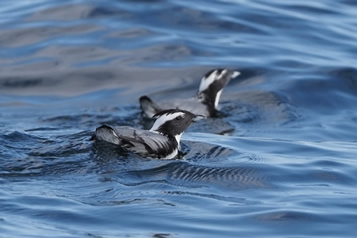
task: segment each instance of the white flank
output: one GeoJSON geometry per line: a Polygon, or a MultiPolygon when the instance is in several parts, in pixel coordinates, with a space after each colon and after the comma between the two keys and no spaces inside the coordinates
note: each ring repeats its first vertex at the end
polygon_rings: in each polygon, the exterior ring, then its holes
{"type": "Polygon", "coordinates": [[[169,114],[165,114],[161,116],[156,120],[154,124],[150,130],[151,131],[157,131],[161,125],[162,125],[168,121],[174,120],[174,119],[179,116],[183,116],[186,115],[182,112],[174,112],[176,113],[169,114]]]}
{"type": "Polygon", "coordinates": [[[172,153],[161,159],[170,159],[174,158],[177,154],[178,153],[178,149],[175,149],[172,153]]]}
{"type": "Polygon", "coordinates": [[[217,95],[216,93],[215,104],[214,105],[215,109],[219,110],[218,109],[218,106],[219,102],[223,89],[219,90],[221,91],[218,91],[217,95]]]}
{"type": "Polygon", "coordinates": [[[199,92],[201,92],[207,89],[217,78],[217,70],[214,70],[207,78],[203,77],[201,80],[200,86],[199,88],[199,92]]]}

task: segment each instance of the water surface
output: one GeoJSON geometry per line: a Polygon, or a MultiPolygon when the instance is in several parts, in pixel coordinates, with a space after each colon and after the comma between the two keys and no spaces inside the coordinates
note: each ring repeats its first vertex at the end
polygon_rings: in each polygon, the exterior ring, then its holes
{"type": "Polygon", "coordinates": [[[357,70],[356,65],[357,43],[357,7],[355,1],[247,1],[243,0],[187,1],[158,0],[154,1],[0,1],[0,192],[0,229],[2,237],[311,237],[354,237],[357,217],[357,165],[356,161],[357,149],[357,70]],[[226,67],[241,71],[241,75],[227,86],[221,97],[221,116],[194,123],[183,136],[181,158],[167,161],[123,155],[115,148],[97,149],[89,139],[96,127],[102,124],[123,125],[145,128],[149,123],[141,118],[138,98],[145,94],[157,100],[192,97],[196,92],[201,76],[209,70],[217,67],[226,67]]]}

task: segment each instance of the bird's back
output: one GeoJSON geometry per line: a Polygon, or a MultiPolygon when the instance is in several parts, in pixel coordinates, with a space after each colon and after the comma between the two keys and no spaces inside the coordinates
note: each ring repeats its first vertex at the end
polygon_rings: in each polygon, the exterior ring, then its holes
{"type": "Polygon", "coordinates": [[[97,140],[101,140],[118,145],[128,152],[132,152],[140,155],[146,157],[156,157],[163,158],[172,153],[176,150],[178,145],[175,139],[160,134],[155,132],[137,129],[125,126],[115,127],[111,127],[104,125],[96,129],[96,132],[95,136],[97,140]]]}

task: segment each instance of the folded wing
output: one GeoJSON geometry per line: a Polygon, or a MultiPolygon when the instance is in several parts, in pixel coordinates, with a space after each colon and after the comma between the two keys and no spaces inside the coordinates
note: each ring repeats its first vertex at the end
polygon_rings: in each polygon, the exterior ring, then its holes
{"type": "Polygon", "coordinates": [[[109,126],[104,125],[97,128],[95,136],[97,140],[103,140],[118,145],[127,151],[135,153],[145,157],[152,157],[163,158],[172,153],[177,149],[177,143],[175,139],[153,132],[136,129],[129,127],[123,126],[114,128],[109,126]]]}

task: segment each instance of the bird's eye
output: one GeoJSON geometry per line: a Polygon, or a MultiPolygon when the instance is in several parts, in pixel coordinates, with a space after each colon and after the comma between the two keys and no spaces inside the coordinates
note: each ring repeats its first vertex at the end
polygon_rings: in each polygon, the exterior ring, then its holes
{"type": "Polygon", "coordinates": [[[180,120],[184,117],[181,116],[179,116],[174,119],[178,121],[180,120]]]}

